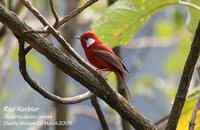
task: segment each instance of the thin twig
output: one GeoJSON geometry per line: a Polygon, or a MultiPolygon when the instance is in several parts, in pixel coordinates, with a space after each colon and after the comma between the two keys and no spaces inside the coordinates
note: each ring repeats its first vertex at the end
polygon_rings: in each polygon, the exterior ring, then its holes
{"type": "Polygon", "coordinates": [[[179,119],[185,102],[186,98],[190,83],[195,66],[197,61],[199,57],[200,49],[200,20],[198,26],[199,27],[197,27],[193,42],[191,46],[191,48],[184,67],[183,74],[182,74],[178,89],[172,109],[170,115],[169,120],[167,125],[166,130],[175,130],[177,126],[178,122],[179,119]]]}
{"type": "Polygon", "coordinates": [[[200,64],[198,64],[196,68],[198,74],[199,80],[200,78],[200,64]]]}
{"type": "Polygon", "coordinates": [[[27,46],[29,47],[26,47],[24,51],[25,51],[25,55],[29,53],[28,52],[33,48],[31,46],[27,46]]]}
{"type": "Polygon", "coordinates": [[[109,128],[104,116],[99,104],[98,103],[97,98],[96,97],[92,97],[91,100],[91,102],[96,111],[97,114],[100,121],[101,125],[103,129],[104,130],[109,130],[109,128]]]}
{"type": "Polygon", "coordinates": [[[53,0],[49,0],[50,5],[51,9],[52,12],[55,19],[54,27],[55,26],[57,26],[59,21],[59,19],[58,15],[55,10],[53,0]]]}
{"type": "MultiPolygon", "coordinates": [[[[200,93],[196,101],[193,111],[190,122],[189,123],[189,130],[194,130],[194,128],[196,124],[195,122],[198,110],[200,109],[200,93]]],[[[199,78],[200,78],[200,65],[198,64],[196,68],[199,78]]]]}
{"type": "Polygon", "coordinates": [[[44,26],[48,26],[46,25],[50,26],[50,24],[48,25],[47,23],[49,22],[45,19],[44,18],[40,12],[28,1],[26,0],[20,0],[33,14],[37,17],[44,26]]]}
{"type": "Polygon", "coordinates": [[[166,121],[167,119],[168,121],[169,115],[170,114],[168,114],[164,116],[158,120],[153,123],[157,126],[162,123],[166,121]]]}
{"type": "Polygon", "coordinates": [[[92,73],[100,82],[105,84],[106,82],[104,78],[97,72],[96,71],[92,66],[85,62],[85,60],[71,47],[69,43],[66,42],[66,41],[59,32],[56,31],[55,28],[52,27],[48,22],[36,8],[29,2],[25,0],[20,0],[33,14],[37,17],[44,26],[49,26],[50,32],[64,48],[65,49],[76,59],[79,63],[91,72],[92,72],[92,73]]]}
{"type": "Polygon", "coordinates": [[[84,5],[76,9],[67,15],[59,22],[57,26],[53,26],[57,29],[58,28],[65,23],[80,13],[85,9],[93,4],[99,0],[88,0],[84,5]]]}
{"type": "MultiPolygon", "coordinates": [[[[52,26],[56,29],[57,29],[65,23],[67,22],[74,17],[80,13],[88,7],[92,5],[93,4],[99,0],[88,0],[85,4],[71,12],[62,19],[57,23],[56,23],[52,26]]],[[[46,37],[50,34],[48,33],[47,33],[43,36],[46,37]]]]}
{"type": "Polygon", "coordinates": [[[62,98],[56,95],[52,94],[48,92],[30,77],[26,69],[26,61],[25,57],[27,53],[25,50],[24,46],[24,42],[21,38],[17,40],[19,40],[19,68],[21,73],[23,77],[28,83],[31,87],[42,95],[46,98],[47,98],[58,103],[63,104],[73,104],[81,102],[86,100],[92,97],[93,96],[95,95],[89,91],[86,92],[77,96],[65,98],[62,98]]]}
{"type": "Polygon", "coordinates": [[[194,128],[196,124],[195,122],[198,110],[200,109],[200,93],[198,97],[195,105],[193,111],[190,122],[189,123],[189,130],[194,130],[194,128]]]}
{"type": "MultiPolygon", "coordinates": [[[[76,116],[85,116],[91,118],[93,120],[99,120],[98,117],[97,113],[96,115],[96,110],[94,110],[94,108],[90,106],[76,104],[78,105],[70,107],[70,111],[69,109],[70,113],[69,114],[71,117],[76,116]]],[[[120,116],[116,114],[117,115],[113,114],[107,114],[109,113],[105,114],[104,115],[104,116],[108,124],[111,125],[120,126],[120,116]]]]}

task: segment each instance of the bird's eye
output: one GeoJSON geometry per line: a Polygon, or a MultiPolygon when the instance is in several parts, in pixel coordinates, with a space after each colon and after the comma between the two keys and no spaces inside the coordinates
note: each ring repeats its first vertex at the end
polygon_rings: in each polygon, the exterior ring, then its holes
{"type": "Polygon", "coordinates": [[[86,37],[85,36],[84,41],[86,41],[90,38],[86,37]]]}

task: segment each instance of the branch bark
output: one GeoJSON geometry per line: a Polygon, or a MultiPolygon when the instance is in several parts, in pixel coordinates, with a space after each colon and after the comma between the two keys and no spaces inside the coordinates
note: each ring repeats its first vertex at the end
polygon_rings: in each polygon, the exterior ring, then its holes
{"type": "Polygon", "coordinates": [[[177,93],[176,94],[175,100],[171,111],[170,114],[169,120],[167,125],[166,130],[175,130],[183,108],[186,98],[189,86],[194,69],[199,56],[200,48],[200,20],[198,26],[199,27],[197,27],[193,42],[191,46],[191,48],[184,67],[183,74],[182,74],[178,89],[177,93]]]}
{"type": "MultiPolygon", "coordinates": [[[[70,59],[69,57],[64,54],[58,49],[53,46],[51,42],[50,42],[39,34],[28,34],[25,38],[25,40],[29,45],[35,49],[64,72],[73,78],[103,100],[110,106],[114,109],[125,119],[135,128],[141,130],[156,130],[157,128],[147,119],[140,113],[136,110],[134,106],[129,105],[127,101],[121,96],[112,89],[107,83],[103,77],[97,75],[97,77],[89,70],[85,68],[75,61],[70,59]]],[[[8,27],[15,35],[20,36],[23,32],[28,31],[33,29],[27,25],[22,21],[13,13],[9,11],[1,5],[0,6],[0,21],[4,24],[8,26],[8,27]]],[[[96,72],[94,69],[92,71],[96,72]]],[[[90,69],[92,70],[91,66],[90,69]]]]}
{"type": "Polygon", "coordinates": [[[93,94],[89,91],[83,94],[81,94],[77,96],[65,98],[62,98],[56,95],[52,94],[48,92],[43,88],[39,85],[33,80],[31,78],[28,74],[26,67],[26,61],[25,57],[27,53],[25,50],[24,45],[25,44],[23,40],[17,36],[19,41],[19,68],[22,75],[25,80],[31,87],[45,97],[56,102],[56,103],[63,104],[72,104],[79,103],[92,97],[93,96],[95,95],[93,94]]]}

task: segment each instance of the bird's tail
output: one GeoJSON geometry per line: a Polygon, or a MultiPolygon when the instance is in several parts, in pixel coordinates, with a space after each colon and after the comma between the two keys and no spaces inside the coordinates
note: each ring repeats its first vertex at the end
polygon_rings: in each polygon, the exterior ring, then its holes
{"type": "Polygon", "coordinates": [[[130,98],[131,104],[133,103],[133,99],[130,92],[127,81],[125,73],[122,72],[119,74],[123,82],[124,86],[125,89],[127,93],[129,98],[130,98]]]}
{"type": "Polygon", "coordinates": [[[127,81],[126,79],[123,80],[124,84],[124,88],[126,89],[129,99],[130,97],[131,105],[133,103],[133,99],[130,92],[127,81]]]}

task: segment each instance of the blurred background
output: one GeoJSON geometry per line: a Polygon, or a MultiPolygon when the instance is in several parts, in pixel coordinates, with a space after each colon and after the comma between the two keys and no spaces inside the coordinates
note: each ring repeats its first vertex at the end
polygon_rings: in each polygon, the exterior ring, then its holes
{"type": "MultiPolygon", "coordinates": [[[[127,44],[117,49],[122,60],[133,74],[127,74],[129,87],[133,96],[133,103],[137,109],[145,116],[153,122],[155,122],[169,114],[174,98],[186,58],[187,58],[193,37],[194,29],[188,28],[191,16],[187,7],[178,5],[165,6],[155,13],[154,13],[140,29],[135,31],[135,34],[127,44]]],[[[21,106],[25,107],[30,106],[38,107],[40,109],[34,114],[41,115],[52,115],[54,120],[62,121],[67,120],[73,123],[65,127],[48,125],[36,126],[24,125],[3,125],[5,118],[0,118],[0,129],[3,130],[88,130],[100,130],[102,129],[95,111],[91,104],[90,99],[80,103],[72,105],[59,105],[45,98],[32,89],[24,80],[21,75],[18,68],[18,44],[16,39],[10,30],[5,27],[0,22],[0,115],[4,116],[5,112],[3,110],[5,106],[21,106]]],[[[27,57],[27,62],[28,70],[31,76],[48,91],[62,97],[74,96],[87,91],[84,87],[58,69],[43,56],[33,49],[32,49],[27,57]]],[[[73,36],[81,34],[91,29],[96,31],[95,23],[106,13],[107,9],[112,2],[108,0],[101,0],[86,9],[80,14],[58,29],[65,38],[82,57],[86,59],[82,48],[78,40],[74,39],[73,36]]],[[[193,94],[186,102],[188,108],[185,108],[181,117],[180,124],[178,129],[182,130],[187,126],[190,119],[192,110],[197,96],[200,90],[199,86],[199,79],[197,71],[195,69],[189,92],[193,94]]],[[[39,30],[43,29],[42,24],[17,0],[5,0],[7,8],[17,14],[18,16],[35,30],[39,30]]],[[[60,19],[61,19],[67,14],[85,3],[87,0],[61,0],[54,1],[55,7],[60,19]]],[[[100,99],[98,100],[108,122],[110,130],[122,130],[120,118],[116,112],[100,99]]],[[[45,17],[52,25],[55,21],[50,9],[49,1],[45,0],[41,1],[35,0],[30,0],[33,4],[45,17]]],[[[109,84],[117,91],[117,79],[112,72],[108,77],[109,84]]],[[[46,37],[53,42],[53,44],[65,52],[58,42],[51,36],[46,37]]],[[[196,19],[200,18],[199,12],[192,10],[196,15],[196,19]]],[[[20,114],[15,112],[8,113],[14,115],[20,114]]],[[[195,3],[200,3],[200,1],[196,0],[195,3]]],[[[197,26],[193,24],[194,28],[197,26]]]]}

